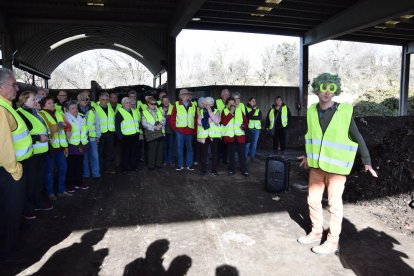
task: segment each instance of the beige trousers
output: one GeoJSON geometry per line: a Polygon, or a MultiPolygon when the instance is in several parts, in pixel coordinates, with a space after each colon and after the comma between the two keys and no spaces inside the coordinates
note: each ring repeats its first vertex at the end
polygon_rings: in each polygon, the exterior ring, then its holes
{"type": "Polygon", "coordinates": [[[308,201],[311,223],[312,221],[312,231],[315,233],[322,233],[323,229],[323,217],[322,198],[325,187],[327,188],[328,198],[328,203],[330,215],[328,241],[336,242],[339,240],[339,236],[341,232],[341,228],[343,216],[343,207],[342,196],[344,189],[346,180],[346,176],[326,172],[320,169],[311,168],[310,172],[308,192],[308,201]]]}

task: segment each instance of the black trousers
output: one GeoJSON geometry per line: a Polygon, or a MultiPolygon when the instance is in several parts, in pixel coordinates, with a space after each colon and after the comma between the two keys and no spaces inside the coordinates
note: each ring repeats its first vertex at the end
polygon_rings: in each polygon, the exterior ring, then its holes
{"type": "Polygon", "coordinates": [[[162,167],[163,157],[163,141],[162,136],[161,138],[148,142],[148,168],[154,168],[155,166],[160,167],[162,167]]]}
{"type": "Polygon", "coordinates": [[[83,169],[83,155],[69,155],[67,159],[67,182],[66,186],[72,188],[75,186],[79,186],[82,185],[83,169]]]}
{"type": "Polygon", "coordinates": [[[103,133],[100,138],[98,145],[99,160],[100,166],[100,171],[102,172],[113,169],[112,166],[112,160],[114,157],[114,143],[115,133],[113,132],[106,132],[108,133],[103,133]]]}
{"type": "Polygon", "coordinates": [[[276,129],[274,130],[273,141],[273,148],[275,153],[279,148],[279,143],[280,145],[280,150],[283,151],[285,150],[286,144],[286,135],[287,133],[286,128],[282,128],[280,129],[276,129]]]}
{"type": "Polygon", "coordinates": [[[227,143],[226,145],[222,139],[218,144],[218,149],[219,159],[222,160],[223,163],[226,164],[228,163],[228,150],[227,143]]]}
{"type": "Polygon", "coordinates": [[[244,143],[242,144],[236,141],[233,141],[235,142],[225,144],[227,145],[227,146],[229,165],[228,167],[230,171],[234,172],[235,170],[235,152],[237,152],[240,166],[240,169],[242,173],[248,172],[246,159],[245,150],[245,145],[244,143]]]}
{"type": "Polygon", "coordinates": [[[121,146],[121,170],[122,172],[130,170],[134,170],[137,169],[139,160],[140,158],[140,154],[139,147],[140,143],[139,139],[139,135],[131,135],[125,136],[125,134],[120,142],[121,146]]]}
{"type": "Polygon", "coordinates": [[[37,154],[32,156],[31,158],[27,159],[25,169],[26,173],[26,188],[24,210],[24,214],[30,214],[34,208],[39,208],[43,206],[45,202],[45,182],[44,184],[45,177],[46,161],[46,157],[47,153],[43,153],[41,154],[37,154]]]}
{"type": "Polygon", "coordinates": [[[212,172],[215,173],[217,172],[218,155],[218,151],[219,143],[222,141],[212,141],[211,139],[207,138],[204,144],[200,143],[198,143],[198,147],[200,148],[200,159],[202,172],[206,172],[207,170],[208,156],[208,151],[209,147],[211,148],[212,160],[212,172]]]}
{"type": "Polygon", "coordinates": [[[22,218],[25,196],[26,177],[24,172],[26,167],[24,160],[22,163],[23,167],[23,176],[19,181],[15,181],[7,171],[2,167],[0,167],[0,259],[8,258],[15,248],[18,236],[21,218],[22,218]]]}

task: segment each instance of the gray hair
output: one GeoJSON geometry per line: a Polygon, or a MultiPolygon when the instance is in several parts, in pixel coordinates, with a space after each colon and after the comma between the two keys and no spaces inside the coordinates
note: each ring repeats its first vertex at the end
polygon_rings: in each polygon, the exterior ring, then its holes
{"type": "Polygon", "coordinates": [[[123,97],[121,101],[121,104],[123,104],[127,101],[131,101],[129,97],[123,97]]]}
{"type": "Polygon", "coordinates": [[[44,91],[46,95],[49,95],[49,89],[40,87],[37,89],[37,93],[40,91],[44,91]]]}
{"type": "Polygon", "coordinates": [[[107,92],[103,92],[99,95],[99,99],[101,99],[101,98],[106,96],[107,97],[109,98],[109,94],[107,92]]]}
{"type": "Polygon", "coordinates": [[[135,90],[131,90],[128,92],[128,96],[133,95],[137,95],[137,92],[135,90]]]}
{"type": "Polygon", "coordinates": [[[70,106],[75,105],[77,106],[78,104],[79,103],[75,100],[70,100],[66,102],[65,107],[68,111],[69,109],[70,106]]]}
{"type": "Polygon", "coordinates": [[[5,68],[0,68],[0,85],[2,85],[6,83],[10,77],[14,77],[14,72],[12,70],[5,68]]]}
{"type": "Polygon", "coordinates": [[[87,97],[85,96],[89,96],[89,92],[88,91],[84,91],[80,93],[77,95],[77,100],[80,101],[81,99],[87,97]]]}
{"type": "Polygon", "coordinates": [[[214,106],[215,101],[214,98],[210,97],[206,97],[204,101],[206,105],[207,104],[212,106],[213,104],[214,106]]]}
{"type": "Polygon", "coordinates": [[[240,99],[240,93],[236,91],[237,92],[233,92],[231,95],[231,97],[236,98],[234,97],[239,97],[240,99]]]}
{"type": "Polygon", "coordinates": [[[205,103],[205,99],[207,98],[201,97],[198,99],[198,105],[202,105],[200,104],[205,103]]]}

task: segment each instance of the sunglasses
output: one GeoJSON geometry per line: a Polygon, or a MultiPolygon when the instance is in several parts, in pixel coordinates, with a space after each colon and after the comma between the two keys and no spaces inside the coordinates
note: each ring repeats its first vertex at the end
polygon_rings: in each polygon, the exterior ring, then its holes
{"type": "Polygon", "coordinates": [[[319,88],[322,93],[324,93],[328,92],[334,94],[337,90],[337,85],[333,83],[328,84],[322,83],[319,88]]]}

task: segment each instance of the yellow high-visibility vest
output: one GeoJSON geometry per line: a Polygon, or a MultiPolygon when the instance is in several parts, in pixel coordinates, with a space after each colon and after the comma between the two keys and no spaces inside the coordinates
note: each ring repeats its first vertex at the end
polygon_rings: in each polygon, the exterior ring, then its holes
{"type": "Polygon", "coordinates": [[[113,109],[109,103],[107,106],[108,110],[108,114],[106,114],[102,107],[100,105],[96,105],[95,109],[96,111],[96,115],[99,117],[100,121],[101,133],[107,133],[108,131],[113,132],[115,131],[115,113],[113,109]]]}
{"type": "Polygon", "coordinates": [[[188,112],[184,105],[179,104],[179,102],[176,102],[176,111],[177,109],[176,116],[176,127],[178,128],[182,128],[187,127],[193,129],[194,129],[194,125],[195,113],[196,109],[195,105],[190,102],[189,105],[188,112]]]}
{"type": "MultiPolygon", "coordinates": [[[[261,120],[249,120],[248,128],[251,129],[261,129],[261,120]]],[[[258,116],[260,111],[258,107],[255,111],[254,116],[258,116]]],[[[250,113],[252,110],[253,109],[249,107],[245,107],[247,108],[247,112],[250,113]]]]}
{"type": "Polygon", "coordinates": [[[333,116],[325,132],[323,134],[319,121],[318,110],[317,112],[316,104],[311,105],[307,113],[307,123],[308,131],[305,136],[307,160],[308,166],[314,168],[319,168],[327,172],[343,175],[348,175],[352,168],[358,147],[358,144],[349,138],[349,129],[352,118],[353,108],[351,105],[343,103],[339,105],[337,110],[333,116]]]}
{"type": "Polygon", "coordinates": [[[17,124],[17,128],[11,132],[12,138],[13,147],[15,152],[16,158],[17,161],[21,161],[25,160],[29,158],[33,155],[33,150],[32,139],[29,131],[25,123],[19,114],[14,110],[10,104],[3,99],[0,99],[0,106],[4,107],[13,117],[17,124]]]}

